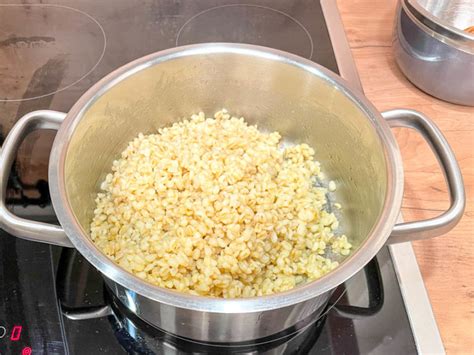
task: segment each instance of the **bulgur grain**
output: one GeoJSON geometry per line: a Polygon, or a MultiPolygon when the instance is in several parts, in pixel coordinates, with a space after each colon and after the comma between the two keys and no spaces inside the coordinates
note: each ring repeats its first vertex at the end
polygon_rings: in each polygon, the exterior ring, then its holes
{"type": "MultiPolygon", "coordinates": [[[[138,135],[112,164],[112,173],[107,175],[96,198],[97,205],[91,225],[91,236],[96,245],[107,255],[121,266],[149,282],[160,286],[194,294],[229,298],[265,295],[290,289],[304,282],[319,278],[336,267],[338,263],[324,256],[329,248],[335,254],[348,255],[352,246],[344,235],[338,237],[334,235],[338,222],[334,214],[325,210],[327,188],[316,187],[315,180],[323,178],[319,163],[314,160],[314,150],[306,144],[295,145],[282,149],[279,144],[282,136],[277,132],[265,133],[223,110],[216,113],[213,118],[206,118],[202,112],[188,119],[158,130],[158,134],[138,135]]],[[[330,181],[328,190],[335,191],[335,183],[330,181]]]]}

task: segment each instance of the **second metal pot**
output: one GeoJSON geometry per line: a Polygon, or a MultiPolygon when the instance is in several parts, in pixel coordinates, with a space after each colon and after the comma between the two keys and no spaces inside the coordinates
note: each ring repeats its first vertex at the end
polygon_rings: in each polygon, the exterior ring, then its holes
{"type": "Polygon", "coordinates": [[[474,9],[472,1],[460,0],[454,1],[400,0],[397,9],[394,32],[394,38],[393,47],[396,60],[401,70],[412,83],[427,93],[443,100],[458,104],[474,106],[474,35],[460,29],[474,25],[474,9]]]}
{"type": "Polygon", "coordinates": [[[447,232],[457,223],[463,212],[465,200],[462,178],[453,153],[441,133],[431,121],[419,113],[408,110],[395,110],[381,114],[356,90],[333,73],[314,63],[291,54],[256,46],[231,44],[203,44],[166,50],[137,60],[115,71],[88,90],[67,114],[50,111],[37,111],[26,115],[14,126],[5,140],[0,161],[1,183],[0,225],[10,233],[26,239],[75,248],[103,274],[110,289],[128,309],[144,320],[169,332],[188,338],[211,342],[241,342],[266,337],[300,325],[310,317],[315,317],[324,308],[333,289],[364,267],[386,242],[400,242],[431,237],[447,232]],[[355,246],[352,254],[334,271],[317,280],[289,291],[268,296],[240,299],[221,299],[189,295],[151,285],[121,268],[99,251],[89,237],[89,227],[99,186],[115,158],[139,132],[150,133],[196,111],[213,112],[223,107],[266,130],[277,130],[289,141],[307,143],[314,147],[328,177],[338,182],[337,199],[343,206],[340,224],[355,246]],[[403,170],[399,151],[389,126],[402,126],[416,129],[428,140],[440,162],[447,179],[451,200],[451,207],[438,218],[396,225],[403,193],[403,170]],[[40,128],[58,129],[50,160],[49,179],[52,201],[62,227],[25,220],[11,214],[4,204],[9,170],[22,139],[29,131],[40,128]]]}

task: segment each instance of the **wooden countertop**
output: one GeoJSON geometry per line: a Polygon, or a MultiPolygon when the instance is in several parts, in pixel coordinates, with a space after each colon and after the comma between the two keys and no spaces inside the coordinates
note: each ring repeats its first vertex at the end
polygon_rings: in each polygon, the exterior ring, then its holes
{"type": "MultiPolygon", "coordinates": [[[[413,242],[419,264],[446,350],[449,354],[453,353],[474,353],[474,250],[473,246],[474,198],[474,140],[473,136],[474,120],[474,108],[450,104],[432,97],[419,90],[406,79],[398,68],[392,55],[391,42],[396,4],[396,0],[337,0],[338,5],[350,45],[361,79],[365,94],[379,110],[404,107],[419,110],[436,122],[453,148],[462,170],[467,196],[467,206],[463,218],[456,228],[446,235],[430,240],[413,242]]],[[[441,172],[436,160],[428,147],[417,134],[406,129],[402,129],[395,132],[404,159],[405,175],[405,195],[403,201],[403,213],[405,220],[425,219],[436,215],[448,207],[447,189],[441,172]]]]}

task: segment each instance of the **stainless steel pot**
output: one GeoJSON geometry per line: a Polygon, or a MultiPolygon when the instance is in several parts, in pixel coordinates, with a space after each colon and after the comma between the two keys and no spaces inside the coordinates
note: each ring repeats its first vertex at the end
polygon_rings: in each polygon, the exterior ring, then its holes
{"type": "Polygon", "coordinates": [[[438,98],[454,103],[465,105],[474,106],[474,35],[462,30],[470,26],[474,26],[474,3],[470,0],[443,0],[439,1],[423,0],[400,0],[398,5],[395,24],[393,48],[396,60],[402,71],[412,83],[424,91],[438,98]]]}
{"type": "Polygon", "coordinates": [[[103,274],[110,289],[131,311],[148,322],[174,334],[203,341],[222,342],[244,341],[265,337],[295,326],[322,311],[333,289],[364,267],[387,241],[391,243],[432,237],[447,232],[457,223],[463,212],[465,201],[462,177],[452,150],[436,126],[420,113],[409,110],[394,110],[380,114],[360,93],[339,77],[315,63],[287,53],[257,46],[230,44],[202,44],[166,50],[137,60],[111,73],[85,93],[67,114],[50,111],[33,111],[19,120],[5,140],[0,162],[1,181],[0,225],[8,232],[25,239],[75,248],[103,274]],[[199,110],[210,113],[224,107],[267,130],[276,130],[292,142],[308,142],[314,147],[328,177],[338,182],[337,199],[344,205],[341,220],[344,231],[353,242],[354,252],[336,270],[318,280],[285,292],[268,296],[243,299],[220,299],[188,295],[149,284],[122,269],[98,250],[89,238],[89,225],[93,212],[95,195],[112,161],[139,132],[148,133],[199,110]],[[414,127],[430,143],[443,168],[448,184],[451,200],[450,208],[438,218],[395,225],[403,195],[403,172],[401,158],[390,126],[414,127]],[[49,178],[52,203],[62,227],[26,220],[12,214],[5,206],[5,193],[9,172],[17,149],[25,135],[33,129],[59,129],[50,156],[49,178]]]}

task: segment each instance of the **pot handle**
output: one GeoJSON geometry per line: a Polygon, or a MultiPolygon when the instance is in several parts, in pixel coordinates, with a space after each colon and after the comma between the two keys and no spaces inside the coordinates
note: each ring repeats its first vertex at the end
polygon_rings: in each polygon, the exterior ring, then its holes
{"type": "Polygon", "coordinates": [[[9,233],[18,237],[28,240],[41,242],[66,247],[74,247],[61,227],[56,225],[39,222],[21,218],[11,213],[6,206],[6,193],[9,176],[14,159],[15,160],[17,151],[24,138],[32,131],[38,129],[51,129],[58,130],[67,114],[49,110],[41,110],[31,112],[23,116],[13,127],[5,139],[0,154],[0,227],[9,233]]]}
{"type": "Polygon", "coordinates": [[[391,127],[403,127],[415,129],[427,141],[441,166],[448,188],[450,199],[450,207],[439,216],[429,219],[417,221],[401,223],[395,225],[388,242],[390,244],[432,238],[446,233],[456,226],[463,214],[466,200],[462,175],[455,156],[448,142],[434,122],[423,114],[414,110],[406,109],[396,109],[382,112],[382,116],[386,119],[391,127]]]}
{"type": "Polygon", "coordinates": [[[380,267],[376,256],[364,267],[364,269],[367,285],[369,304],[367,307],[363,307],[350,305],[341,305],[334,303],[331,309],[335,311],[340,317],[352,319],[360,319],[373,316],[379,312],[383,307],[385,298],[383,284],[380,267]]]}

